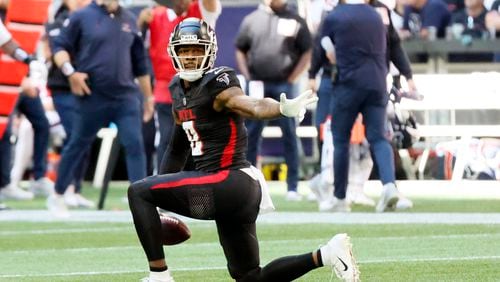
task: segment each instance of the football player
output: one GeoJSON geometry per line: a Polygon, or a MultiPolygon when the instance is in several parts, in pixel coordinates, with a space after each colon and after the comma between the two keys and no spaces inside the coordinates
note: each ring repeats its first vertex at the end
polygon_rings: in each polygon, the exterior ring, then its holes
{"type": "Polygon", "coordinates": [[[195,18],[188,18],[178,24],[171,35],[169,49],[177,74],[170,85],[173,101],[173,111],[176,123],[171,143],[163,158],[160,174],[134,183],[128,189],[129,204],[138,236],[149,262],[150,274],[146,281],[174,281],[165,262],[161,238],[161,226],[157,207],[188,217],[215,221],[231,277],[237,281],[291,281],[318,267],[331,266],[343,281],[359,281],[359,272],[351,250],[350,238],[345,234],[337,234],[327,244],[312,252],[277,259],[261,268],[255,222],[258,214],[268,196],[262,174],[246,160],[247,136],[243,118],[270,119],[282,117],[302,117],[305,112],[305,106],[318,101],[311,91],[306,91],[294,99],[287,99],[283,93],[279,102],[269,98],[258,99],[246,96],[240,87],[235,71],[228,67],[213,68],[217,50],[217,43],[214,31],[205,21],[195,18]],[[196,169],[192,171],[181,171],[189,154],[193,157],[196,169]]]}

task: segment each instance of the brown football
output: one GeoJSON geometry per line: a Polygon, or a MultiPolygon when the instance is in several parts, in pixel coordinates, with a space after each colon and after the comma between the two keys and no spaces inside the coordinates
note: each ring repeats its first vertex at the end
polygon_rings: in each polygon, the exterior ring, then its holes
{"type": "Polygon", "coordinates": [[[186,224],[179,219],[173,216],[167,215],[160,215],[161,224],[162,230],[162,241],[163,245],[173,245],[181,243],[189,239],[191,235],[191,231],[189,229],[186,224]]]}

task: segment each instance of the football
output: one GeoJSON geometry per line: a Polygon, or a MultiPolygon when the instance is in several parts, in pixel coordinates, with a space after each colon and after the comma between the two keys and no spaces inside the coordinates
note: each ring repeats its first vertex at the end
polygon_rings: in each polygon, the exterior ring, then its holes
{"type": "Polygon", "coordinates": [[[179,219],[169,215],[165,215],[160,215],[162,234],[161,235],[163,245],[173,245],[181,243],[189,239],[191,235],[191,231],[189,229],[186,224],[179,219]]]}

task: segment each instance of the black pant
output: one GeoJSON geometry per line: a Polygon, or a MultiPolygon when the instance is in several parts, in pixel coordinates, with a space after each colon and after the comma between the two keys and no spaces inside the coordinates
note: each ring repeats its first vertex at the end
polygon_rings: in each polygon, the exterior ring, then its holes
{"type": "Polygon", "coordinates": [[[199,219],[215,220],[221,245],[227,260],[229,272],[232,278],[238,281],[290,281],[317,267],[314,263],[311,253],[277,259],[261,269],[260,264],[259,248],[255,222],[258,214],[261,195],[259,183],[247,174],[239,170],[226,170],[215,173],[208,173],[197,171],[185,171],[173,174],[159,175],[146,178],[131,185],[128,192],[129,203],[137,233],[149,261],[164,259],[164,254],[160,236],[161,228],[157,207],[188,217],[199,219]]]}

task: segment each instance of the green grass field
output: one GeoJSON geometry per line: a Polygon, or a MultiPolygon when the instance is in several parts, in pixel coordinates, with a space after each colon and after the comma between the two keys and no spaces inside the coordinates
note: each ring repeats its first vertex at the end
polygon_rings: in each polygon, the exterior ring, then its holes
{"type": "MultiPolygon", "coordinates": [[[[262,265],[280,256],[310,252],[326,242],[334,233],[348,232],[354,245],[354,252],[359,264],[363,281],[500,281],[500,222],[470,224],[458,222],[442,223],[383,223],[379,224],[361,223],[347,224],[325,223],[294,223],[294,217],[287,222],[275,223],[262,223],[258,225],[258,235],[260,240],[262,265]]],[[[147,275],[147,263],[134,231],[131,222],[18,221],[1,220],[4,211],[0,213],[0,281],[136,281],[147,275]]],[[[167,262],[176,281],[231,281],[226,269],[224,256],[218,242],[214,223],[197,221],[188,223],[193,235],[191,239],[181,245],[165,247],[167,262]]],[[[471,213],[487,216],[500,214],[500,202],[493,200],[472,200],[414,199],[415,206],[413,210],[389,216],[431,213],[440,214],[471,213]]],[[[306,202],[290,203],[282,200],[283,184],[273,183],[273,199],[279,211],[298,212],[309,212],[311,217],[317,216],[315,203],[306,202]]],[[[113,185],[106,203],[106,210],[126,210],[127,206],[120,200],[125,194],[125,185],[113,185]]],[[[321,268],[309,273],[297,281],[337,281],[328,268],[321,268]]],[[[44,208],[44,199],[38,199],[31,202],[6,202],[14,210],[40,210],[44,208]]],[[[372,209],[355,207],[353,214],[371,216],[372,209]]],[[[98,199],[98,190],[85,188],[85,194],[92,199],[98,199]]]]}

